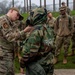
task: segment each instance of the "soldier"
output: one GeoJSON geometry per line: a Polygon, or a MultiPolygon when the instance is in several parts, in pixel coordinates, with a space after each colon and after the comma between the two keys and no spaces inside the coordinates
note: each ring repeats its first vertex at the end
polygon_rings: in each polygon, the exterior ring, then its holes
{"type": "Polygon", "coordinates": [[[75,16],[71,17],[73,18],[73,22],[74,28],[72,39],[72,51],[69,55],[68,53],[68,56],[73,56],[74,55],[75,45],[75,16]]]}
{"type": "Polygon", "coordinates": [[[55,62],[53,63],[57,63],[59,54],[60,54],[60,50],[63,44],[64,52],[63,64],[65,64],[67,63],[67,57],[68,49],[70,44],[70,40],[72,36],[73,30],[72,32],[73,28],[73,22],[72,18],[68,15],[66,13],[66,9],[63,5],[63,7],[60,7],[60,16],[57,17],[54,28],[54,31],[56,35],[55,46],[56,46],[55,55],[55,62]]]}
{"type": "Polygon", "coordinates": [[[13,21],[18,20],[22,20],[23,18],[19,12],[19,10],[17,8],[13,7],[11,8],[10,8],[6,15],[1,16],[0,19],[0,75],[14,75],[14,66],[13,68],[14,63],[13,58],[14,54],[13,56],[14,50],[14,43],[19,39],[21,39],[21,36],[25,36],[25,32],[26,32],[30,31],[31,27],[29,27],[21,31],[14,30],[13,26],[13,24],[14,26],[13,21]]]}
{"type": "Polygon", "coordinates": [[[68,15],[71,15],[71,11],[70,8],[65,5],[65,2],[62,2],[62,6],[65,6],[66,7],[66,11],[68,15]]]}
{"type": "Polygon", "coordinates": [[[50,11],[48,11],[47,14],[48,19],[47,20],[49,26],[54,30],[54,25],[55,19],[50,11]]]}
{"type": "Polygon", "coordinates": [[[30,31],[30,35],[28,36],[24,42],[23,50],[23,54],[20,62],[21,69],[22,68],[26,67],[26,75],[53,75],[53,69],[54,71],[53,64],[53,54],[49,51],[53,49],[53,38],[51,32],[51,30],[47,24],[46,26],[47,16],[47,10],[43,8],[37,8],[33,10],[32,11],[30,14],[30,25],[34,26],[34,31],[30,31]]]}
{"type": "Polygon", "coordinates": [[[55,19],[50,11],[48,11],[47,14],[47,21],[48,25],[52,28],[54,36],[54,40],[55,39],[54,28],[55,20],[57,19],[55,19]]]}

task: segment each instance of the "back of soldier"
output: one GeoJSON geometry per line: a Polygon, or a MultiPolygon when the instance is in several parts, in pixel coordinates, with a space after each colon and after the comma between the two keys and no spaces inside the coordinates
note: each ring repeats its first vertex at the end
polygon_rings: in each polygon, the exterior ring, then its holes
{"type": "MultiPolygon", "coordinates": [[[[38,62],[42,67],[43,65],[43,67],[47,73],[47,70],[49,70],[49,74],[52,75],[54,70],[53,65],[53,54],[49,51],[52,50],[51,44],[53,47],[53,43],[54,37],[53,39],[52,29],[48,28],[50,27],[45,25],[44,26],[38,25],[36,27],[35,25],[35,30],[29,35],[31,36],[27,36],[29,37],[25,40],[24,44],[25,43],[23,47],[23,51],[26,53],[28,53],[32,52],[33,53],[38,51],[39,54],[42,54],[41,58],[40,55],[38,55],[36,60],[36,56],[34,57],[32,57],[32,59],[30,61],[31,64],[30,65],[35,62],[38,61],[38,62]],[[35,47],[36,48],[39,47],[36,51],[35,47]],[[36,35],[37,37],[38,38],[35,37],[36,35]],[[34,38],[35,40],[36,41],[33,40],[34,38]],[[33,44],[34,42],[35,46],[33,44]],[[31,48],[32,46],[32,50],[31,48]],[[50,71],[49,69],[50,67],[50,71]]],[[[40,68],[36,67],[35,69],[38,71],[40,68]]],[[[29,66],[29,68],[32,68],[36,65],[32,66],[29,66]]]]}
{"type": "Polygon", "coordinates": [[[73,56],[75,52],[75,16],[72,17],[73,21],[74,28],[73,31],[72,42],[72,52],[67,55],[69,56],[73,56]]]}
{"type": "Polygon", "coordinates": [[[25,64],[20,63],[22,68],[24,68],[24,64],[26,66],[26,75],[29,75],[30,72],[30,75],[53,75],[54,68],[53,65],[53,53],[52,55],[51,51],[53,48],[53,38],[54,40],[52,33],[52,32],[48,25],[46,25],[47,18],[47,14],[46,9],[42,8],[38,8],[34,10],[30,13],[34,14],[35,15],[31,15],[31,17],[30,21],[32,21],[30,24],[34,25],[34,29],[31,33],[30,31],[30,35],[25,39],[23,49],[23,54],[22,58],[25,60],[23,61],[24,60],[20,60],[24,62],[24,63],[25,64]]]}

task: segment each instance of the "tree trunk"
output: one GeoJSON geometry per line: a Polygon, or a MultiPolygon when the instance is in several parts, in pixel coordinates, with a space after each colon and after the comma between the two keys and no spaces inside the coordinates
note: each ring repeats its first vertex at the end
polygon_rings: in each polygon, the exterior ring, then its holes
{"type": "Polygon", "coordinates": [[[31,10],[31,0],[29,0],[30,8],[30,12],[31,10]]]}
{"type": "Polygon", "coordinates": [[[14,7],[14,0],[12,0],[12,7],[14,7]]]}
{"type": "Polygon", "coordinates": [[[75,10],[75,0],[73,0],[73,10],[75,10]]]}
{"type": "Polygon", "coordinates": [[[69,6],[69,0],[66,1],[67,6],[69,6]]]}
{"type": "Polygon", "coordinates": [[[53,11],[55,11],[55,0],[53,0],[53,11]]]}
{"type": "Polygon", "coordinates": [[[42,7],[42,5],[41,2],[42,4],[41,0],[40,1],[40,7],[42,7]]]}
{"type": "Polygon", "coordinates": [[[46,9],[46,0],[44,0],[44,6],[46,9]]]}
{"type": "Polygon", "coordinates": [[[24,14],[26,11],[26,1],[24,0],[24,14]]]}
{"type": "Polygon", "coordinates": [[[59,0],[59,7],[61,7],[61,0],[59,0]]]}

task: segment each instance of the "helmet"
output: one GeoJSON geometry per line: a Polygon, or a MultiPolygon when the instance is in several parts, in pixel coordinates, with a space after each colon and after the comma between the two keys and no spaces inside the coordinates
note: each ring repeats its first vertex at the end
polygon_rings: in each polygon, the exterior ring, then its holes
{"type": "Polygon", "coordinates": [[[45,23],[47,19],[47,10],[44,8],[37,8],[33,10],[30,12],[30,18],[28,18],[28,21],[30,19],[30,23],[31,25],[35,25],[41,23],[45,23]]]}
{"type": "Polygon", "coordinates": [[[66,6],[63,6],[59,8],[60,11],[65,10],[66,12],[66,6]]]}

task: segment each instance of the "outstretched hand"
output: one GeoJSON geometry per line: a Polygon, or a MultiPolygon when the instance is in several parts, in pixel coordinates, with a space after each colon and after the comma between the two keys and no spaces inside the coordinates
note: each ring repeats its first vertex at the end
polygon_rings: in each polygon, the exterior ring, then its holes
{"type": "Polygon", "coordinates": [[[21,74],[25,74],[24,69],[25,68],[20,68],[20,72],[21,74]]]}
{"type": "Polygon", "coordinates": [[[27,26],[24,30],[24,32],[29,32],[35,28],[32,26],[27,26]]]}

